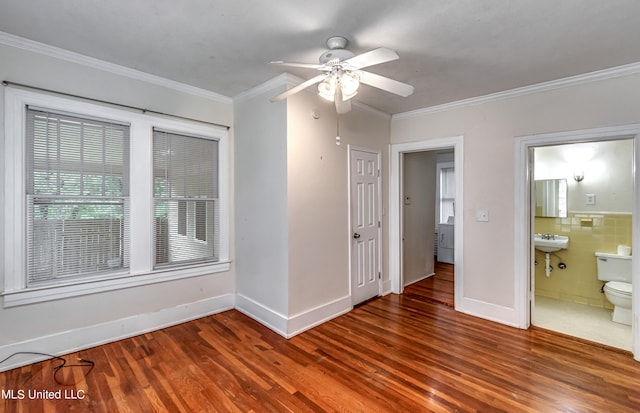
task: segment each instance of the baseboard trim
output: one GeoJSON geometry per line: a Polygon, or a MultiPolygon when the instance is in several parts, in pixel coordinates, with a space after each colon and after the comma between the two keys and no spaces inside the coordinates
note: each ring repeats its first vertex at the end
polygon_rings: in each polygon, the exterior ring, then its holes
{"type": "Polygon", "coordinates": [[[387,295],[391,293],[392,293],[392,285],[391,280],[387,280],[382,282],[382,290],[380,295],[383,296],[387,295]]]}
{"type": "Polygon", "coordinates": [[[432,273],[424,275],[415,280],[411,281],[403,286],[405,288],[410,285],[414,284],[418,282],[433,276],[435,275],[435,272],[432,272],[432,273]]]}
{"type": "Polygon", "coordinates": [[[346,296],[290,317],[287,330],[287,338],[290,338],[323,323],[339,316],[347,313],[353,309],[351,300],[351,296],[346,296]]]}
{"type": "Polygon", "coordinates": [[[287,317],[241,294],[236,294],[236,309],[251,318],[269,328],[283,337],[288,339],[338,316],[342,315],[352,310],[351,297],[346,296],[306,311],[302,312],[290,317],[287,317]]]}
{"type": "MultiPolygon", "coordinates": [[[[146,333],[190,321],[234,308],[235,300],[234,293],[220,296],[161,310],[156,312],[142,314],[91,326],[63,332],[16,343],[0,346],[0,361],[14,353],[34,351],[59,356],[72,353],[93,347],[146,333]]],[[[41,361],[48,358],[43,356],[21,354],[13,357],[0,366],[0,372],[12,369],[41,361]]]]}
{"type": "Polygon", "coordinates": [[[463,313],[513,327],[520,328],[518,321],[518,314],[514,308],[506,307],[466,297],[462,297],[460,300],[456,299],[456,303],[455,310],[463,313]]]}
{"type": "Polygon", "coordinates": [[[287,326],[288,322],[287,317],[241,294],[236,294],[235,309],[255,320],[284,337],[287,338],[287,326]]]}

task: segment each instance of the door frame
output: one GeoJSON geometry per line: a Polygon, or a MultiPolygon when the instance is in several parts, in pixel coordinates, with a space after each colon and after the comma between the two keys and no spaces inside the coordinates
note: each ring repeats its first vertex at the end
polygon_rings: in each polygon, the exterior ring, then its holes
{"type": "Polygon", "coordinates": [[[455,194],[456,198],[455,206],[454,249],[454,264],[455,268],[454,287],[454,307],[457,311],[463,295],[463,282],[464,278],[463,263],[463,228],[464,224],[463,207],[463,173],[464,169],[463,160],[463,136],[424,140],[406,143],[391,144],[389,148],[390,169],[389,178],[389,264],[391,287],[393,293],[399,294],[403,293],[402,266],[402,218],[403,157],[404,153],[430,151],[448,149],[454,149],[454,163],[456,170],[455,180],[456,184],[455,194]]]}
{"type": "Polygon", "coordinates": [[[377,234],[377,255],[376,264],[379,272],[378,281],[378,295],[382,294],[382,281],[381,277],[382,269],[382,186],[381,178],[382,174],[382,156],[381,152],[374,149],[348,144],[348,183],[347,187],[348,195],[348,231],[347,229],[349,252],[348,256],[349,274],[349,295],[353,303],[353,265],[352,220],[352,201],[351,197],[352,183],[352,170],[351,159],[353,151],[365,152],[376,155],[378,164],[377,191],[377,218],[379,223],[377,234]]]}
{"type": "MultiPolygon", "coordinates": [[[[532,273],[534,256],[533,236],[532,201],[533,170],[530,157],[531,149],[538,146],[626,139],[633,139],[633,153],[634,187],[632,218],[632,256],[638,256],[640,252],[640,191],[635,188],[640,184],[640,124],[627,124],[618,126],[541,134],[516,137],[515,152],[515,205],[522,205],[526,208],[515,208],[514,266],[515,282],[515,308],[519,315],[518,323],[520,328],[528,328],[531,324],[533,289],[532,273]]],[[[634,358],[640,362],[640,287],[640,260],[633,260],[633,304],[633,322],[632,329],[634,358]]]]}

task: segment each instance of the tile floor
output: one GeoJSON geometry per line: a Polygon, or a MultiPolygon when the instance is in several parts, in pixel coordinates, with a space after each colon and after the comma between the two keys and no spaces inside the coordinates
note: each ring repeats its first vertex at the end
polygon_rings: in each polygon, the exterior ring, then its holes
{"type": "Polygon", "coordinates": [[[611,321],[611,310],[545,297],[535,296],[535,308],[532,315],[532,324],[539,327],[578,337],[584,339],[630,351],[632,350],[632,333],[631,326],[625,325],[611,321]]]}

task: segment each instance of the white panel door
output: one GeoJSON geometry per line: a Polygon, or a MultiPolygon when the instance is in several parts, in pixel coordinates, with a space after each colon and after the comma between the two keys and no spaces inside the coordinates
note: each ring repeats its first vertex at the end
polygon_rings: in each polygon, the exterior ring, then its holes
{"type": "Polygon", "coordinates": [[[351,283],[352,303],[355,305],[380,294],[380,216],[379,212],[380,204],[380,182],[379,171],[380,157],[379,153],[356,149],[351,149],[350,153],[351,243],[351,283]]]}

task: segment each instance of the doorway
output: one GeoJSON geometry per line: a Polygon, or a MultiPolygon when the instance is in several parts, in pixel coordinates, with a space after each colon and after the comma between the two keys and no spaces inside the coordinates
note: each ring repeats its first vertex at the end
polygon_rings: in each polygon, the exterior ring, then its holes
{"type": "MultiPolygon", "coordinates": [[[[455,167],[455,204],[452,203],[453,215],[461,216],[460,213],[463,209],[463,195],[462,191],[463,173],[463,137],[456,137],[421,141],[409,143],[391,145],[390,153],[389,218],[390,222],[389,245],[390,279],[392,293],[401,294],[406,284],[404,268],[403,231],[405,199],[403,190],[404,186],[404,165],[405,155],[420,152],[452,151],[455,167]]],[[[462,297],[462,289],[464,273],[462,265],[463,247],[463,220],[459,219],[454,227],[454,249],[453,263],[455,267],[454,292],[454,301],[453,305],[456,309],[462,297]]],[[[432,231],[432,245],[435,238],[432,231]]],[[[433,254],[433,250],[428,253],[433,254]]]]}
{"type": "Polygon", "coordinates": [[[454,242],[455,214],[455,167],[453,148],[444,150],[418,151],[403,154],[402,213],[402,275],[405,293],[420,298],[448,305],[453,307],[454,299],[454,260],[455,246],[454,242]]]}
{"type": "MultiPolygon", "coordinates": [[[[640,240],[638,213],[640,206],[640,193],[635,188],[640,177],[640,172],[636,166],[640,160],[640,123],[619,126],[517,137],[515,158],[516,172],[515,204],[523,207],[515,209],[515,250],[514,263],[515,267],[516,309],[519,315],[518,325],[523,329],[536,324],[535,279],[534,271],[537,253],[535,249],[534,236],[536,230],[534,216],[535,205],[534,188],[534,177],[535,169],[533,151],[538,147],[623,140],[632,141],[632,174],[633,190],[631,196],[631,220],[632,256],[639,254],[640,240]]],[[[640,259],[632,261],[633,311],[632,340],[632,350],[635,359],[640,361],[640,330],[638,324],[640,309],[640,293],[638,287],[640,283],[640,259]]],[[[585,231],[590,231],[589,226],[597,223],[589,221],[590,217],[584,217],[585,221],[581,221],[582,217],[576,217],[575,225],[582,225],[585,231]]],[[[588,203],[593,193],[581,195],[581,202],[588,203]]],[[[595,254],[592,250],[594,256],[592,261],[590,252],[588,259],[596,267],[595,254]]],[[[588,168],[584,173],[584,180],[590,172],[588,168]]],[[[568,266],[576,264],[572,261],[564,264],[568,266]]],[[[551,273],[560,276],[555,268],[551,273]]],[[[565,225],[569,225],[573,221],[567,220],[565,225]]],[[[595,193],[596,204],[599,198],[595,193]]],[[[570,179],[574,179],[572,170],[570,179]]],[[[571,239],[568,246],[571,248],[571,239]]]]}
{"type": "Polygon", "coordinates": [[[569,242],[565,249],[534,244],[534,264],[531,275],[533,293],[531,323],[536,326],[629,351],[633,348],[631,325],[611,321],[612,306],[603,293],[604,282],[598,279],[596,253],[616,254],[619,246],[632,245],[633,175],[633,139],[623,139],[538,146],[530,148],[535,186],[530,196],[535,199],[532,217],[534,234],[566,236],[569,242]]]}

